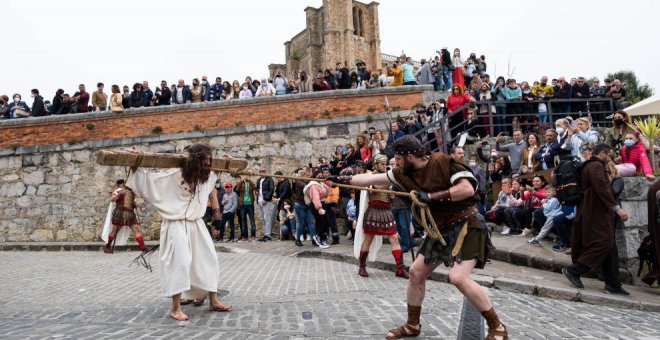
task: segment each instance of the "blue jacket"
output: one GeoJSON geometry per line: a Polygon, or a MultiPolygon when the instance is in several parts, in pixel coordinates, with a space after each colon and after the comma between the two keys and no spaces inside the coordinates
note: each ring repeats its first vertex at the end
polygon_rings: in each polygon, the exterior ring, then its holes
{"type": "Polygon", "coordinates": [[[183,103],[180,103],[177,98],[178,90],[179,92],[179,87],[177,86],[173,92],[172,90],[172,103],[181,104],[185,103],[189,103],[192,101],[192,97],[189,86],[185,84],[182,90],[183,98],[183,103]]]}
{"type": "Polygon", "coordinates": [[[385,144],[389,145],[393,143],[395,141],[404,136],[404,135],[403,131],[399,130],[398,131],[394,133],[390,133],[389,138],[388,136],[387,143],[385,144]]]}
{"type": "Polygon", "coordinates": [[[557,141],[555,141],[549,145],[545,144],[539,148],[538,152],[534,156],[535,159],[539,160],[540,164],[539,165],[543,170],[553,168],[555,167],[555,158],[557,155],[559,149],[559,145],[557,141]],[[547,151],[548,154],[544,156],[547,151]]]}
{"type": "Polygon", "coordinates": [[[502,93],[506,100],[512,101],[513,100],[519,100],[515,98],[517,97],[522,97],[522,92],[519,86],[513,89],[506,87],[502,89],[502,93]]]}
{"type": "Polygon", "coordinates": [[[219,84],[212,84],[214,85],[210,86],[210,92],[209,99],[212,100],[220,100],[221,98],[221,94],[223,93],[224,89],[223,85],[222,84],[218,85],[219,84]]]}

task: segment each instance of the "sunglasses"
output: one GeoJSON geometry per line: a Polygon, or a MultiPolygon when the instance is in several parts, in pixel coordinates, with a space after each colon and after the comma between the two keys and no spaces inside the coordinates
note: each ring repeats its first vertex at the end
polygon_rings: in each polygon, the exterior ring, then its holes
{"type": "Polygon", "coordinates": [[[580,147],[579,150],[581,151],[592,150],[590,148],[586,147],[580,147]]]}

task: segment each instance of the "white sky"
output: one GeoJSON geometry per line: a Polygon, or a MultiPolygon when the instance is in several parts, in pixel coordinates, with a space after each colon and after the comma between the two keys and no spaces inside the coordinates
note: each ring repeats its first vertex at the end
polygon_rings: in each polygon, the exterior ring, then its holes
{"type": "MultiPolygon", "coordinates": [[[[94,91],[97,82],[104,82],[108,93],[112,84],[129,85],[147,79],[152,90],[164,79],[171,83],[182,77],[189,84],[193,78],[207,75],[211,82],[217,75],[226,80],[243,80],[247,74],[258,79],[268,75],[268,63],[284,63],[284,43],[305,27],[305,6],[321,6],[322,0],[178,1],[139,1],[135,0],[95,1],[72,0],[54,1],[10,0],[1,2],[0,21],[4,31],[3,68],[0,72],[0,94],[20,93],[29,102],[30,89],[38,88],[45,99],[51,100],[57,87],[73,95],[79,83],[85,83],[89,92],[94,91]]],[[[659,1],[590,1],[568,0],[536,1],[485,1],[453,2],[433,0],[380,0],[381,52],[397,55],[404,51],[415,59],[428,58],[443,46],[461,48],[464,57],[471,52],[485,55],[491,79],[507,73],[507,62],[510,56],[515,79],[533,81],[545,74],[551,77],[597,76],[602,79],[607,73],[625,69],[634,70],[640,80],[660,92],[659,1]]]]}

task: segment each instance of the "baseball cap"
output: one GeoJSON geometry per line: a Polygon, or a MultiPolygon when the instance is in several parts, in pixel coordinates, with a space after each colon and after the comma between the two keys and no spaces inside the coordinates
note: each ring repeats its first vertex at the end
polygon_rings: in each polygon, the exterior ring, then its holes
{"type": "Polygon", "coordinates": [[[232,184],[230,182],[226,182],[224,185],[225,188],[230,187],[232,187],[232,184]]]}

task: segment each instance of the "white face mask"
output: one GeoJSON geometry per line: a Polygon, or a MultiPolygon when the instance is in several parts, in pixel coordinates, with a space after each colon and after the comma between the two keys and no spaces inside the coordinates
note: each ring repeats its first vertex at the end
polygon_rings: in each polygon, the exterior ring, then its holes
{"type": "Polygon", "coordinates": [[[286,210],[290,209],[290,205],[284,205],[284,207],[286,210]]]}
{"type": "Polygon", "coordinates": [[[564,130],[563,128],[559,127],[555,129],[557,130],[556,131],[559,135],[563,134],[564,130]]]}
{"type": "Polygon", "coordinates": [[[477,165],[476,162],[469,162],[469,166],[474,167],[477,165]]]}
{"type": "Polygon", "coordinates": [[[15,97],[14,100],[16,103],[20,102],[20,98],[19,97],[15,97]]]}

